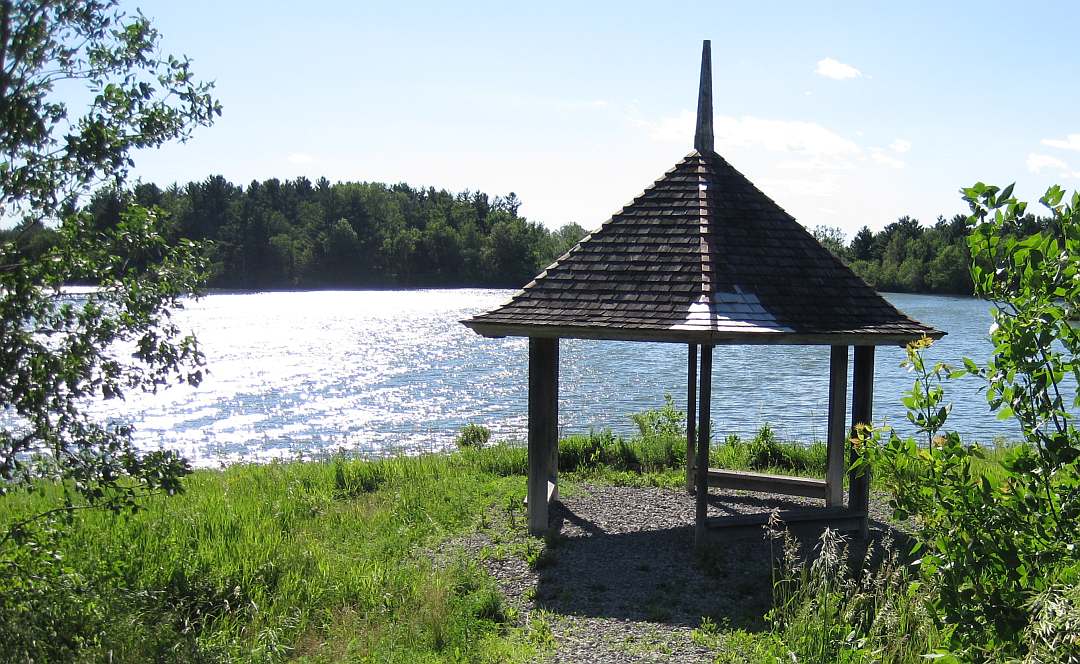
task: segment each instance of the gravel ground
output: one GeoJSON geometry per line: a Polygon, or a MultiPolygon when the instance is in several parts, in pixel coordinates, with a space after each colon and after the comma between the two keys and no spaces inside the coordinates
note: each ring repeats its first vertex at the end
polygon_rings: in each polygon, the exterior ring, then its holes
{"type": "MultiPolygon", "coordinates": [[[[761,629],[771,596],[770,543],[758,529],[743,530],[702,556],[695,553],[693,544],[694,498],[681,490],[581,484],[566,487],[561,503],[553,504],[552,531],[544,545],[523,535],[522,513],[492,512],[488,527],[454,544],[482,563],[497,581],[509,603],[525,622],[538,609],[550,624],[555,642],[554,662],[590,662],[599,664],[637,662],[710,662],[715,654],[691,641],[691,632],[706,616],[723,628],[761,629]],[[535,560],[531,567],[524,558],[535,560]]],[[[785,496],[714,489],[710,491],[710,516],[756,513],[819,504],[811,500],[785,496]]],[[[883,505],[872,505],[871,528],[877,538],[886,530],[883,505]]]]}

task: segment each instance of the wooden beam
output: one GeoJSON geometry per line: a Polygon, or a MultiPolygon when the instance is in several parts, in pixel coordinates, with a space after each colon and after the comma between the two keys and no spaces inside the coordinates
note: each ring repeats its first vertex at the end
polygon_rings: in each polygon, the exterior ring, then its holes
{"type": "MultiPolygon", "coordinates": [[[[858,424],[871,424],[873,419],[874,346],[855,346],[854,353],[852,410],[852,432],[858,424]]],[[[854,512],[867,513],[869,508],[870,469],[864,469],[864,472],[852,472],[849,478],[849,489],[848,508],[854,512]]],[[[865,540],[869,535],[868,521],[864,515],[860,534],[865,540]]],[[[852,448],[851,453],[852,464],[858,457],[858,450],[852,448]]]]}
{"type": "Polygon", "coordinates": [[[843,505],[843,482],[845,471],[845,444],[847,437],[846,409],[847,389],[848,346],[831,346],[827,440],[826,492],[825,499],[827,507],[843,505]]]}
{"type": "Polygon", "coordinates": [[[826,499],[826,481],[814,478],[797,477],[718,469],[708,469],[708,486],[741,490],[801,496],[822,499],[826,499]]]}
{"type": "Polygon", "coordinates": [[[709,463],[711,402],[711,387],[713,347],[705,344],[701,349],[699,389],[699,398],[696,457],[696,516],[695,537],[697,543],[704,543],[707,514],[708,474],[709,463]]]}
{"type": "Polygon", "coordinates": [[[528,500],[527,519],[530,532],[540,535],[548,529],[549,500],[557,496],[558,398],[558,368],[559,362],[558,339],[529,339],[528,416],[528,469],[527,492],[529,497],[543,497],[538,500],[528,500]]]}
{"type": "Polygon", "coordinates": [[[686,462],[686,487],[688,492],[692,494],[695,488],[695,451],[697,400],[697,364],[698,348],[696,344],[688,344],[687,382],[687,410],[686,429],[687,439],[686,462]]]}
{"type": "MultiPolygon", "coordinates": [[[[866,519],[866,513],[854,512],[842,507],[833,508],[814,508],[777,511],[777,517],[793,531],[803,527],[829,527],[843,531],[857,531],[861,529],[861,525],[866,519]]],[[[772,515],[771,511],[759,513],[709,519],[705,529],[706,537],[723,533],[729,535],[736,529],[750,529],[758,532],[769,520],[772,515]]]]}

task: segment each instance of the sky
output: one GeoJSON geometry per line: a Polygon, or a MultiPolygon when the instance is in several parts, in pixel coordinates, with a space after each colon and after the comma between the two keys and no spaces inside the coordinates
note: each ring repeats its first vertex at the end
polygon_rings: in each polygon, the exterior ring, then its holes
{"type": "Polygon", "coordinates": [[[1080,3],[904,2],[511,3],[146,1],[123,2],[126,9],[140,8],[161,32],[164,51],[191,57],[197,77],[214,81],[224,114],[213,127],[199,130],[190,142],[136,154],[136,176],[161,185],[221,175],[238,184],[275,177],[384,182],[519,195],[522,215],[553,228],[572,221],[595,229],[692,150],[701,40],[712,40],[716,150],[805,226],[837,226],[850,237],[864,224],[876,230],[906,214],[931,224],[938,216],[967,211],[957,191],[978,181],[1002,185],[1016,181],[1019,198],[1035,202],[1050,184],[1080,189],[1080,52],[1073,45],[1080,3]]]}

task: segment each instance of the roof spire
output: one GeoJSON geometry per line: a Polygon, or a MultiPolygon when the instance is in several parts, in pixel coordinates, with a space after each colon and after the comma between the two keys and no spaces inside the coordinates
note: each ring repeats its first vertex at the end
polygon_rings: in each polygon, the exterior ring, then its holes
{"type": "Polygon", "coordinates": [[[712,94],[711,57],[710,40],[704,40],[703,42],[696,128],[694,143],[694,148],[699,152],[714,152],[712,94]]]}

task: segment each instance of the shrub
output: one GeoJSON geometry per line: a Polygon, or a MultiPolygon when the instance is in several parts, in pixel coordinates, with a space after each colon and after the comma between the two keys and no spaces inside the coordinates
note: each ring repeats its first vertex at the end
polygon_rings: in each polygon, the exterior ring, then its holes
{"type": "Polygon", "coordinates": [[[816,471],[823,474],[825,467],[825,459],[820,445],[808,447],[794,443],[783,443],[778,440],[772,428],[766,423],[746,446],[747,466],[752,469],[761,470],[777,468],[800,472],[816,471]]]}
{"type": "Polygon", "coordinates": [[[1074,383],[1068,399],[1065,376],[1080,377],[1080,331],[1070,323],[1080,299],[1080,193],[1064,205],[1062,189],[1053,186],[1041,200],[1053,213],[1052,219],[1038,224],[1025,216],[1026,204],[1013,199],[1011,185],[1003,191],[980,183],[963,192],[972,209],[969,243],[973,261],[971,272],[978,294],[993,302],[992,356],[984,366],[965,358],[963,370],[953,371],[943,364],[925,365],[921,353],[929,341],[909,345],[907,364],[917,379],[903,401],[926,446],[890,431],[863,432],[858,444],[867,446],[861,465],[872,464],[891,491],[895,517],[915,519],[922,577],[936,580],[938,591],[934,606],[939,621],[957,626],[951,647],[972,659],[1035,657],[1037,625],[1067,624],[1075,597],[1053,591],[1080,563],[1080,435],[1070,410],[1080,403],[1080,391],[1074,383]],[[1009,451],[993,474],[985,472],[986,450],[976,445],[964,444],[955,432],[943,431],[950,408],[944,402],[942,381],[965,373],[985,382],[988,403],[1001,419],[1017,419],[1024,442],[1009,451]],[[1032,606],[1043,607],[1033,622],[1032,606]]]}
{"type": "Polygon", "coordinates": [[[686,413],[675,406],[672,394],[665,394],[665,404],[658,409],[651,409],[632,415],[631,418],[639,428],[640,436],[644,440],[675,437],[676,438],[685,438],[686,432],[686,413]]]}
{"type": "Polygon", "coordinates": [[[462,428],[455,442],[459,449],[474,448],[483,448],[489,442],[491,435],[490,430],[482,425],[473,423],[469,423],[462,428]]]}

